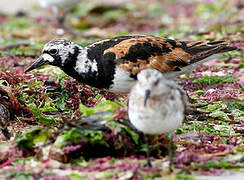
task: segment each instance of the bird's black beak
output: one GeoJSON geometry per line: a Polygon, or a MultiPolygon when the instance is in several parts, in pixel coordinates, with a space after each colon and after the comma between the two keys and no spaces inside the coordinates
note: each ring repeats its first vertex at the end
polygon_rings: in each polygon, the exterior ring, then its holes
{"type": "Polygon", "coordinates": [[[49,62],[45,60],[42,55],[41,55],[34,63],[25,70],[25,73],[37,68],[42,66],[43,65],[49,64],[47,63],[49,62]]]}
{"type": "Polygon", "coordinates": [[[9,140],[11,137],[11,136],[7,128],[7,127],[3,128],[1,130],[3,134],[6,138],[7,139],[9,140]]]}
{"type": "Polygon", "coordinates": [[[147,101],[150,96],[151,91],[148,89],[145,91],[144,104],[145,107],[147,102],[147,101]]]}

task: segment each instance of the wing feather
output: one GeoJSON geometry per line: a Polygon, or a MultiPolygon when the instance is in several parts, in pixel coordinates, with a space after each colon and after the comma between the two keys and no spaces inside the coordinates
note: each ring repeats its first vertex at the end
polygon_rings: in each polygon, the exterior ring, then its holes
{"type": "Polygon", "coordinates": [[[179,71],[183,68],[196,63],[202,63],[204,59],[213,55],[237,49],[236,47],[230,45],[224,41],[215,41],[211,42],[203,41],[194,41],[190,42],[184,41],[179,41],[171,39],[145,35],[130,35],[126,36],[119,36],[111,39],[100,41],[90,46],[95,47],[99,50],[102,56],[106,56],[107,53],[114,53],[115,57],[114,61],[118,66],[133,75],[135,75],[143,69],[148,68],[153,68],[158,70],[164,73],[175,71],[179,71]]]}
{"type": "Polygon", "coordinates": [[[190,53],[185,51],[186,45],[184,42],[177,41],[165,38],[161,38],[152,36],[144,36],[142,37],[135,37],[122,41],[114,46],[105,50],[104,54],[112,52],[116,55],[116,62],[119,66],[121,68],[128,72],[132,73],[134,75],[138,73],[143,69],[148,68],[153,68],[165,73],[173,71],[179,66],[184,66],[188,65],[188,61],[191,57],[190,53]]]}

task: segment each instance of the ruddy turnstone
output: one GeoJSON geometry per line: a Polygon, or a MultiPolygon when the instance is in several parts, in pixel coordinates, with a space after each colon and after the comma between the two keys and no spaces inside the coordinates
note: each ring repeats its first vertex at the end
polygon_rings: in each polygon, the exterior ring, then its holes
{"type": "Polygon", "coordinates": [[[41,56],[24,72],[27,72],[46,64],[57,66],[61,68],[65,73],[83,83],[102,89],[117,93],[128,93],[136,81],[138,73],[142,70],[148,68],[153,68],[172,77],[182,74],[190,72],[198,65],[211,59],[217,56],[221,53],[238,49],[223,41],[205,42],[195,41],[197,42],[188,42],[180,41],[164,38],[145,35],[129,35],[127,36],[120,36],[97,42],[86,47],[82,47],[70,41],[63,39],[55,39],[44,45],[41,56]]]}
{"type": "Polygon", "coordinates": [[[9,132],[7,128],[8,123],[10,119],[10,114],[8,110],[4,105],[0,103],[0,128],[4,136],[8,139],[10,139],[10,137],[11,137],[9,132]]]}
{"type": "Polygon", "coordinates": [[[172,163],[173,133],[176,129],[180,127],[184,119],[184,115],[186,102],[186,97],[183,91],[172,81],[166,79],[163,74],[158,71],[154,69],[146,69],[141,71],[138,75],[138,81],[132,89],[130,93],[129,98],[128,113],[130,122],[134,125],[135,128],[144,133],[147,145],[147,165],[151,167],[151,163],[149,157],[149,152],[147,136],[149,134],[170,134],[171,137],[169,150],[170,168],[172,163]]]}

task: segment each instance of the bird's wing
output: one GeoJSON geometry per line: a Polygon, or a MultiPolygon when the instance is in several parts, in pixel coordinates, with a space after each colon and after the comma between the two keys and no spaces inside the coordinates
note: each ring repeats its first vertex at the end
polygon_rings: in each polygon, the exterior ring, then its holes
{"type": "Polygon", "coordinates": [[[153,68],[158,70],[164,73],[175,71],[182,71],[186,67],[197,62],[202,63],[204,59],[215,54],[221,53],[237,49],[237,48],[233,46],[229,46],[226,42],[222,41],[208,42],[199,41],[195,42],[190,42],[178,41],[170,39],[151,36],[143,35],[134,35],[130,36],[122,36],[116,37],[111,39],[98,42],[97,44],[108,45],[102,49],[103,56],[109,55],[115,57],[115,61],[119,67],[132,74],[135,75],[143,69],[148,68],[153,68]]]}

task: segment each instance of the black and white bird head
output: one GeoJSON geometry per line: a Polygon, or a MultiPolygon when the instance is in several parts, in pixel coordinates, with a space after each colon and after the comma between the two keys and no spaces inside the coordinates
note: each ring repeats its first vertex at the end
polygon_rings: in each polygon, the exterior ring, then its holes
{"type": "Polygon", "coordinates": [[[137,86],[136,88],[138,92],[140,95],[144,95],[144,104],[146,107],[146,103],[149,97],[158,96],[164,93],[164,92],[168,92],[168,89],[169,87],[167,83],[168,82],[166,78],[164,78],[163,74],[160,72],[154,69],[145,69],[140,72],[137,77],[138,79],[138,83],[135,85],[137,86]]]}
{"type": "Polygon", "coordinates": [[[28,72],[44,65],[52,65],[60,67],[61,68],[66,66],[64,65],[70,64],[71,61],[75,60],[80,53],[81,53],[82,49],[81,47],[74,43],[65,39],[55,39],[45,44],[45,45],[40,56],[30,67],[25,70],[25,72],[28,72]]]}

